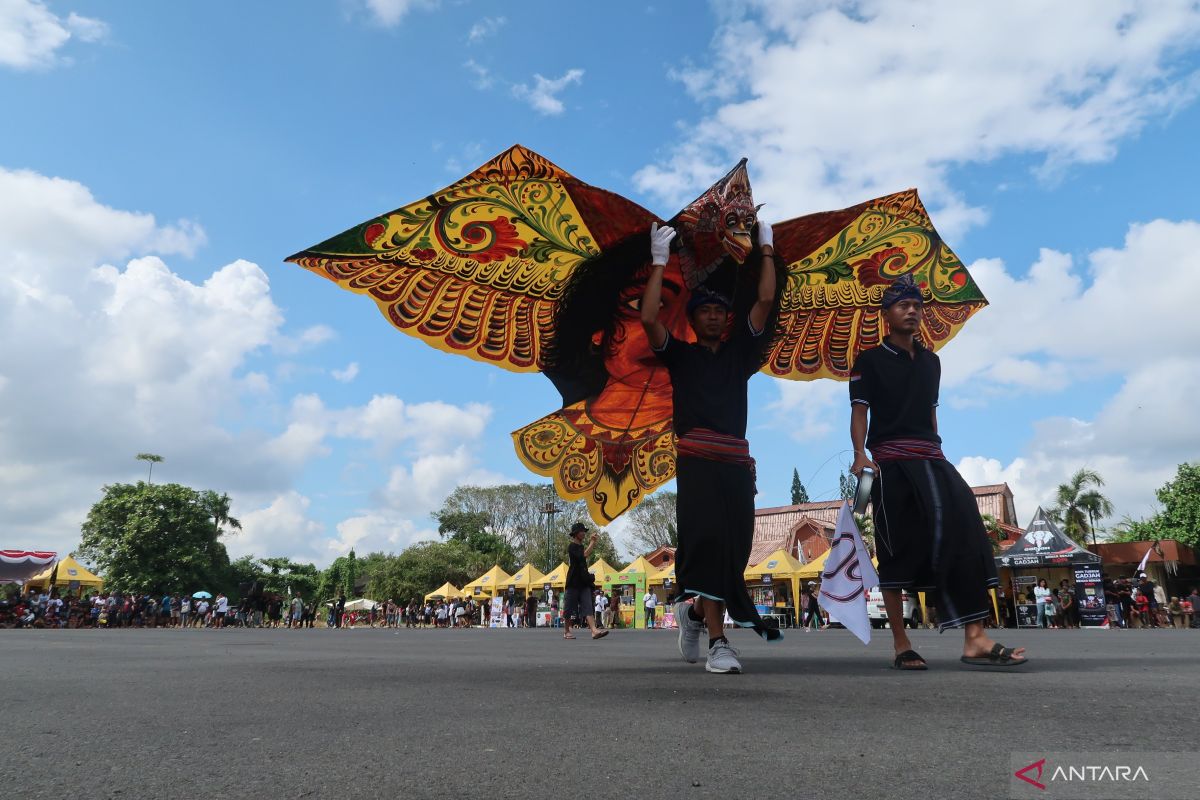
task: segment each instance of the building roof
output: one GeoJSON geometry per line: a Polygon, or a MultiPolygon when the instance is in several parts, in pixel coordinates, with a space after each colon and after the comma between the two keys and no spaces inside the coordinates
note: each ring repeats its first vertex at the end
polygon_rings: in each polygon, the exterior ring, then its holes
{"type": "Polygon", "coordinates": [[[999,523],[1003,525],[1016,526],[1017,522],[1013,494],[1007,483],[972,487],[980,513],[990,515],[999,523]]]}
{"type": "MultiPolygon", "coordinates": [[[[1136,541],[1134,542],[1105,543],[1089,546],[1089,549],[1099,555],[1105,564],[1138,564],[1155,542],[1149,541],[1136,541]]],[[[1161,553],[1151,550],[1148,563],[1177,562],[1181,564],[1192,565],[1200,564],[1200,554],[1194,549],[1175,540],[1165,539],[1159,541],[1161,553]]]]}

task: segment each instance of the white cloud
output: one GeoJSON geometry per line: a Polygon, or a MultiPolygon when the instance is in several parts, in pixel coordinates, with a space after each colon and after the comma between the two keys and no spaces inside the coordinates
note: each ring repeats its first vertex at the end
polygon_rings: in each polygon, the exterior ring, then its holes
{"type": "Polygon", "coordinates": [[[331,371],[332,377],[336,380],[343,383],[350,383],[356,378],[359,372],[359,366],[357,362],[352,362],[343,369],[338,370],[336,369],[331,371]]]}
{"type": "Polygon", "coordinates": [[[345,519],[337,525],[337,537],[326,541],[325,561],[347,554],[350,549],[356,549],[356,555],[360,556],[374,551],[397,552],[418,541],[435,540],[439,538],[436,530],[419,526],[412,520],[387,511],[373,511],[345,519]]]}
{"type": "Polygon", "coordinates": [[[1158,220],[1130,227],[1122,247],[1097,250],[1088,255],[1086,269],[1078,269],[1070,256],[1045,249],[1024,278],[1013,277],[998,260],[979,261],[970,268],[992,301],[943,352],[943,396],[968,402],[1003,393],[1053,395],[1082,381],[1118,377],[1122,385],[1090,421],[1057,416],[1039,421],[1021,455],[1005,465],[987,456],[966,457],[959,466],[968,481],[976,483],[1007,481],[1014,487],[1021,522],[1027,522],[1038,504],[1050,504],[1056,487],[1082,466],[1098,471],[1107,481],[1105,492],[1118,508],[1113,524],[1126,514],[1137,518],[1153,512],[1154,490],[1173,475],[1177,465],[1200,455],[1200,418],[1194,412],[1195,398],[1200,395],[1200,358],[1194,347],[1200,336],[1200,316],[1195,311],[1195,298],[1200,296],[1200,223],[1158,220]]]}
{"type": "Polygon", "coordinates": [[[751,157],[757,200],[766,202],[774,219],[846,205],[911,186],[920,187],[945,234],[983,221],[985,211],[971,207],[946,182],[952,167],[1022,153],[1043,158],[1041,173],[1050,176],[1069,164],[1110,160],[1120,141],[1193,98],[1200,84],[1194,74],[1176,74],[1166,64],[1179,51],[1200,46],[1200,7],[1190,3],[1167,4],[1062,2],[1050,14],[1041,2],[1012,2],[986,10],[954,0],[865,0],[853,3],[757,2],[718,5],[725,18],[714,39],[710,64],[675,67],[672,74],[709,110],[698,123],[681,126],[682,141],[659,162],[636,173],[637,186],[675,204],[685,201],[720,175],[742,154],[751,157]]]}
{"type": "Polygon", "coordinates": [[[298,560],[310,560],[320,555],[315,545],[325,535],[325,526],[308,516],[311,500],[292,489],[277,496],[266,506],[240,514],[234,514],[242,524],[242,529],[223,539],[232,559],[245,555],[266,556],[284,556],[298,560]]]}
{"type": "Polygon", "coordinates": [[[809,382],[787,381],[776,381],[779,391],[779,398],[768,405],[772,427],[786,430],[791,438],[797,442],[806,444],[825,436],[834,430],[834,423],[840,419],[837,413],[847,404],[845,383],[823,380],[809,382]]]}
{"type": "Polygon", "coordinates": [[[569,86],[582,83],[584,70],[571,68],[560,78],[548,79],[537,73],[533,78],[533,85],[519,84],[512,87],[514,96],[529,104],[536,111],[544,115],[554,116],[563,113],[565,106],[558,96],[569,86]]]}
{"type": "Polygon", "coordinates": [[[379,22],[386,27],[395,27],[412,10],[435,8],[438,4],[438,0],[364,0],[368,12],[379,22]]]}
{"type": "Polygon", "coordinates": [[[473,59],[468,59],[463,65],[474,77],[473,84],[476,89],[483,91],[489,89],[495,83],[495,79],[488,68],[478,63],[473,59]]]}
{"type": "Polygon", "coordinates": [[[65,20],[53,13],[40,0],[1,0],[0,5],[0,65],[21,70],[52,66],[62,61],[60,51],[73,37],[85,42],[95,42],[106,38],[108,31],[107,23],[71,12],[65,20]]]}
{"type": "Polygon", "coordinates": [[[468,33],[467,38],[468,44],[476,44],[497,34],[502,27],[507,23],[507,19],[503,16],[497,17],[491,17],[485,16],[472,25],[468,33]]]}
{"type": "Polygon", "coordinates": [[[468,447],[461,445],[449,451],[428,452],[415,460],[410,466],[395,466],[381,495],[387,507],[410,517],[427,515],[437,509],[448,494],[456,487],[462,485],[487,486],[502,483],[503,477],[479,467],[476,459],[468,447]]]}

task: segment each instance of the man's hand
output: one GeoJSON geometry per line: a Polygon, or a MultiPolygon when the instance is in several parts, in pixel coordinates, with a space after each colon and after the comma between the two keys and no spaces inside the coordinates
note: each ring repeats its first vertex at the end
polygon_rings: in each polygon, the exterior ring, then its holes
{"type": "Polygon", "coordinates": [[[869,467],[878,473],[879,469],[877,464],[863,453],[858,453],[849,471],[856,477],[860,477],[863,469],[869,467]]]}
{"type": "Polygon", "coordinates": [[[757,224],[757,238],[760,249],[770,248],[772,250],[774,249],[773,238],[773,230],[770,224],[763,220],[759,220],[757,224]]]}
{"type": "Polygon", "coordinates": [[[665,265],[669,258],[671,242],[676,235],[676,230],[669,226],[659,226],[656,222],[652,224],[650,235],[651,263],[656,266],[665,265]]]}

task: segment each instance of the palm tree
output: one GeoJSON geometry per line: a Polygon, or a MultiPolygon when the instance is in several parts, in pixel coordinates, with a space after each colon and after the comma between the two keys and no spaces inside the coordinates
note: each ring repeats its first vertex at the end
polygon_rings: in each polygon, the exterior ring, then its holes
{"type": "Polygon", "coordinates": [[[161,463],[165,460],[162,456],[151,453],[140,453],[135,456],[136,460],[146,461],[150,463],[148,479],[147,483],[151,483],[152,473],[153,467],[155,463],[161,463]]]}
{"type": "Polygon", "coordinates": [[[1113,504],[1096,489],[1105,485],[1102,477],[1093,470],[1082,468],[1075,473],[1067,483],[1062,484],[1057,488],[1055,504],[1049,515],[1057,522],[1064,525],[1066,534],[1073,538],[1084,537],[1090,530],[1094,544],[1096,544],[1095,521],[1113,514],[1113,504]]]}
{"type": "Polygon", "coordinates": [[[219,537],[222,531],[222,525],[227,525],[231,528],[240,530],[242,526],[239,520],[230,516],[230,497],[225,493],[218,495],[215,491],[205,490],[203,497],[203,502],[209,516],[214,519],[214,526],[219,537]]]}

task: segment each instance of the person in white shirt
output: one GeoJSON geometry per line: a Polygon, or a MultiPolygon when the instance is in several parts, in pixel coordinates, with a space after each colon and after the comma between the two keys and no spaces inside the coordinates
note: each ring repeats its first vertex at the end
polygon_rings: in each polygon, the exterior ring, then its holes
{"type": "Polygon", "coordinates": [[[647,629],[651,629],[655,628],[657,597],[652,591],[647,590],[643,599],[643,604],[645,608],[647,629]]]}
{"type": "Polygon", "coordinates": [[[602,627],[606,627],[605,622],[607,619],[605,612],[608,605],[608,599],[601,590],[597,590],[593,604],[597,623],[602,627]]]}
{"type": "Polygon", "coordinates": [[[224,621],[228,608],[228,600],[226,596],[219,592],[215,601],[215,628],[224,628],[224,621]]]}
{"type": "Polygon", "coordinates": [[[196,626],[204,626],[209,609],[209,604],[206,599],[201,599],[197,606],[196,615],[196,626]]]}
{"type": "Polygon", "coordinates": [[[181,599],[180,610],[181,619],[180,624],[181,629],[189,626],[192,605],[192,601],[190,597],[185,596],[181,599]]]}

